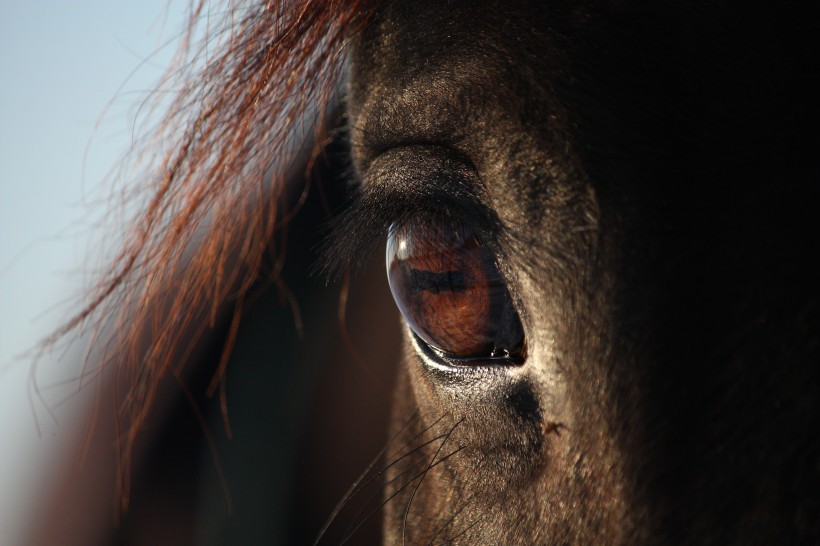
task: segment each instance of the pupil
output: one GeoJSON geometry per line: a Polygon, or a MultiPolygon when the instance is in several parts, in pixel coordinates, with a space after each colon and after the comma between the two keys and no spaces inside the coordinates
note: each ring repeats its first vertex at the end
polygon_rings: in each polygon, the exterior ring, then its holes
{"type": "Polygon", "coordinates": [[[465,278],[463,271],[449,271],[441,273],[416,269],[411,269],[411,290],[415,292],[428,291],[432,293],[437,294],[443,291],[461,292],[466,289],[465,278]]]}

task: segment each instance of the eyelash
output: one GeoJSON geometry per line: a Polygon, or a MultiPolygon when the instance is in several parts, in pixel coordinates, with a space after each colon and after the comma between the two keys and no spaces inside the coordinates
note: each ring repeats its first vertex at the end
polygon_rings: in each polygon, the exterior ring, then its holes
{"type": "Polygon", "coordinates": [[[314,271],[330,280],[336,280],[348,268],[357,268],[362,266],[375,249],[383,250],[388,231],[392,227],[404,227],[442,221],[459,221],[469,226],[489,249],[497,251],[496,238],[499,222],[471,197],[455,198],[446,188],[423,195],[390,189],[382,190],[365,190],[360,183],[353,187],[347,204],[325,227],[325,235],[319,247],[319,260],[314,271]]]}

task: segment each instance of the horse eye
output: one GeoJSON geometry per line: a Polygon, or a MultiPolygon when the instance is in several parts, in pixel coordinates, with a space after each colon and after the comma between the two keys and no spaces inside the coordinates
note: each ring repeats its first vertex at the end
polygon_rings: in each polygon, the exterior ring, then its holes
{"type": "Polygon", "coordinates": [[[492,253],[480,245],[473,233],[464,224],[431,223],[423,225],[390,229],[387,244],[387,266],[390,288],[399,309],[413,332],[437,354],[450,360],[469,361],[501,360],[507,363],[521,363],[526,355],[523,328],[492,253]]]}

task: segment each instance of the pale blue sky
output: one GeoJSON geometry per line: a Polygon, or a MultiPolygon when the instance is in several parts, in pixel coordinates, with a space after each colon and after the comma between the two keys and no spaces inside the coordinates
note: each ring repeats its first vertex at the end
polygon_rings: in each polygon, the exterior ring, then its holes
{"type": "MultiPolygon", "coordinates": [[[[168,47],[146,63],[140,63],[179,30],[187,1],[57,1],[1,1],[0,6],[0,255],[0,469],[0,544],[19,542],[22,519],[34,509],[32,495],[34,481],[48,475],[57,458],[56,451],[71,435],[71,416],[58,414],[58,423],[39,416],[44,433],[38,437],[26,391],[29,361],[15,358],[53,328],[69,311],[93,263],[86,259],[88,241],[96,237],[91,224],[104,210],[85,201],[100,199],[100,182],[129,146],[132,125],[141,93],[153,87],[174,51],[168,47]],[[115,99],[95,135],[94,128],[107,103],[115,99]]],[[[53,356],[43,363],[44,382],[65,371],[53,356]]]]}

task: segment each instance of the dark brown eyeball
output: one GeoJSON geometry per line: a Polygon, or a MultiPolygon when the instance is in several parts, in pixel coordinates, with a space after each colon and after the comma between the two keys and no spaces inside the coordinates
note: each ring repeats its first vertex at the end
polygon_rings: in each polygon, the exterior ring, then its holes
{"type": "Polygon", "coordinates": [[[491,360],[502,360],[512,363],[521,363],[525,356],[524,334],[519,317],[513,306],[506,284],[498,269],[493,254],[480,245],[473,233],[461,223],[431,223],[391,229],[387,240],[387,266],[390,288],[399,309],[413,332],[435,352],[449,359],[470,361],[491,360]]]}

